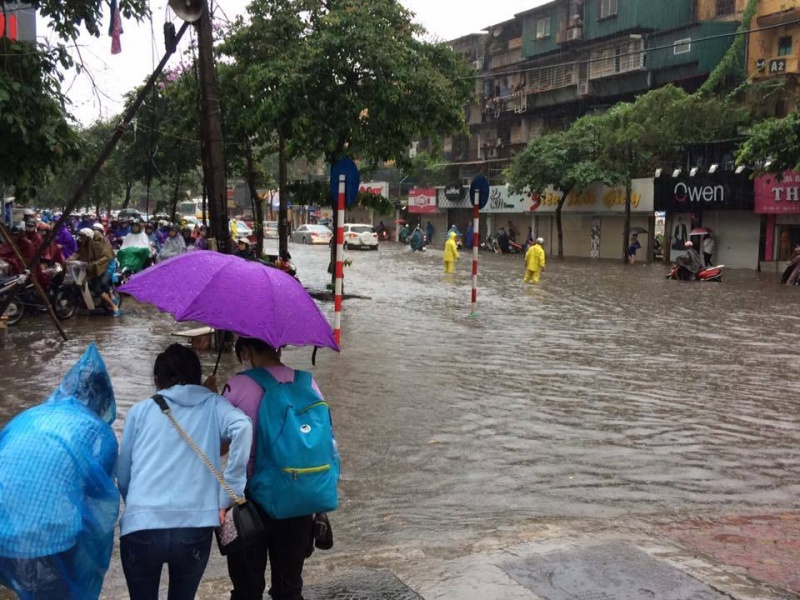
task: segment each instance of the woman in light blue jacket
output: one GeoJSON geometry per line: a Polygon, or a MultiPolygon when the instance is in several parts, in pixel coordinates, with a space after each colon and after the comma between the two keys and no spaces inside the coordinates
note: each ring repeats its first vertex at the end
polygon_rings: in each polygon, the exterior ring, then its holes
{"type": "MultiPolygon", "coordinates": [[[[224,522],[224,512],[233,502],[202,460],[180,435],[153,399],[149,398],[132,406],[125,419],[117,471],[118,485],[126,505],[120,524],[122,564],[131,600],[157,600],[162,566],[169,565],[169,600],[193,600],[209,558],[213,528],[224,522]]],[[[157,357],[154,368],[155,383],[159,394],[164,397],[176,421],[219,470],[221,443],[230,443],[229,460],[223,476],[235,493],[243,497],[252,436],[252,426],[248,417],[222,397],[201,386],[201,367],[197,355],[185,345],[173,344],[157,357]]]]}

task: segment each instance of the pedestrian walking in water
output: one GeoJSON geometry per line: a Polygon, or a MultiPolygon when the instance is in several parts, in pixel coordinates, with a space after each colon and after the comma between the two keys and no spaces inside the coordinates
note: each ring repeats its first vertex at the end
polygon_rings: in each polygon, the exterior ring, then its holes
{"type": "Polygon", "coordinates": [[[540,279],[540,272],[544,270],[546,261],[545,252],[543,248],[544,239],[539,237],[526,253],[525,257],[526,271],[524,278],[524,282],[537,284],[540,279]]]}
{"type": "Polygon", "coordinates": [[[427,240],[428,244],[432,244],[433,240],[434,230],[434,228],[430,221],[428,221],[426,227],[426,232],[427,240]]]}
{"type": "Polygon", "coordinates": [[[457,248],[456,239],[457,236],[455,232],[450,232],[444,250],[444,272],[447,274],[454,272],[455,263],[459,257],[459,253],[457,248]]]}
{"type": "Polygon", "coordinates": [[[115,400],[110,378],[95,345],[91,344],[77,364],[73,366],[47,401],[23,412],[10,421],[0,433],[0,582],[15,592],[21,600],[97,600],[112,553],[114,529],[119,510],[119,495],[113,478],[118,446],[111,424],[116,418],[115,400]]]}
{"type": "MultiPolygon", "coordinates": [[[[287,492],[276,492],[270,481],[270,465],[276,463],[279,445],[287,443],[291,434],[284,435],[272,445],[261,443],[272,436],[283,424],[269,423],[270,408],[261,404],[272,402],[280,415],[282,398],[280,394],[300,394],[312,404],[310,410],[324,410],[323,417],[330,423],[330,416],[321,392],[311,373],[292,369],[281,362],[281,352],[260,339],[239,337],[235,346],[236,357],[249,369],[236,375],[227,382],[222,393],[234,405],[246,413],[253,422],[253,442],[248,470],[247,499],[254,504],[261,518],[265,531],[263,542],[227,555],[228,570],[233,585],[230,600],[260,600],[267,586],[265,574],[268,563],[270,567],[270,581],[269,596],[276,600],[302,600],[302,573],[312,534],[313,514],[288,517],[280,517],[269,512],[275,508],[273,495],[287,492]]],[[[338,455],[331,432],[328,440],[336,464],[322,466],[334,468],[336,472],[326,479],[322,469],[317,476],[306,472],[300,478],[323,477],[318,489],[323,490],[326,482],[335,488],[338,475],[338,455]]],[[[302,443],[307,454],[314,450],[313,437],[307,434],[302,443]]],[[[307,413],[308,422],[316,428],[314,417],[307,413]]],[[[216,386],[216,381],[208,381],[209,385],[216,386]]],[[[298,486],[293,493],[301,494],[298,486]]],[[[292,498],[283,498],[288,503],[292,498]]]]}
{"type": "Polygon", "coordinates": [[[627,250],[627,256],[629,264],[634,264],[636,257],[636,252],[641,249],[641,245],[638,240],[638,236],[635,232],[631,237],[630,243],[627,250]]]}
{"type": "Polygon", "coordinates": [[[193,350],[179,344],[172,344],[155,359],[154,372],[156,395],[136,404],[129,410],[125,419],[117,472],[119,489],[125,502],[125,509],[120,524],[120,551],[122,564],[131,600],[157,600],[163,564],[169,567],[169,600],[193,600],[208,561],[214,528],[224,523],[226,510],[233,502],[200,456],[198,450],[219,470],[222,444],[229,445],[229,459],[222,476],[237,496],[244,496],[246,469],[252,443],[252,427],[249,418],[225,399],[201,386],[201,364],[193,350]],[[156,401],[162,400],[175,421],[194,442],[196,449],[190,446],[156,401]]]}

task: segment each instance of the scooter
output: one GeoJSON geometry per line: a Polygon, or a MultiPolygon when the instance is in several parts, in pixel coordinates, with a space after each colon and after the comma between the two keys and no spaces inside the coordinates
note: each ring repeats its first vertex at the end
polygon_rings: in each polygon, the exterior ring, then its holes
{"type": "MultiPolygon", "coordinates": [[[[91,289],[86,271],[87,264],[80,261],[66,261],[66,273],[62,284],[56,292],[56,297],[60,299],[55,305],[57,316],[60,312],[71,315],[80,307],[92,313],[112,314],[112,310],[105,304],[100,295],[91,289]]],[[[117,309],[122,305],[122,296],[115,291],[115,287],[112,282],[110,294],[116,300],[117,309]]]]}
{"type": "MultiPolygon", "coordinates": [[[[721,282],[722,278],[722,272],[725,266],[726,265],[718,265],[703,268],[696,274],[685,280],[708,281],[721,282]]],[[[673,264],[671,271],[667,274],[667,279],[680,280],[679,271],[681,267],[677,264],[673,264]]]]}
{"type": "MultiPolygon", "coordinates": [[[[8,306],[4,314],[9,325],[16,325],[23,317],[26,311],[30,313],[37,313],[48,312],[49,306],[42,299],[34,286],[30,272],[26,271],[21,274],[0,278],[0,301],[4,301],[13,290],[14,297],[8,306]]],[[[58,319],[63,320],[70,318],[74,312],[65,307],[66,299],[62,287],[65,274],[61,266],[57,263],[51,267],[43,268],[43,274],[48,281],[48,285],[45,290],[49,303],[53,308],[58,319]]],[[[0,261],[5,265],[5,261],[0,261]]]]}
{"type": "Polygon", "coordinates": [[[19,275],[0,277],[0,303],[4,303],[10,294],[14,295],[3,314],[6,319],[6,323],[11,326],[18,324],[24,316],[24,305],[20,298],[19,292],[26,285],[30,278],[30,273],[26,272],[19,275]]]}

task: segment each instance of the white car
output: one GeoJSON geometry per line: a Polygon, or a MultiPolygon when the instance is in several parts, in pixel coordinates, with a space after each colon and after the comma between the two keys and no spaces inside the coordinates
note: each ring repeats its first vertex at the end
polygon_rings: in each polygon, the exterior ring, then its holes
{"type": "Polygon", "coordinates": [[[263,224],[264,235],[265,239],[277,239],[279,236],[279,227],[277,221],[264,221],[263,224]]]}
{"type": "Polygon", "coordinates": [[[374,232],[374,226],[367,224],[362,224],[344,223],[344,249],[353,248],[378,250],[379,242],[377,233],[374,232]]]}
{"type": "Polygon", "coordinates": [[[319,225],[304,224],[295,229],[291,235],[292,242],[306,244],[329,244],[333,236],[331,230],[326,227],[319,225]]]}

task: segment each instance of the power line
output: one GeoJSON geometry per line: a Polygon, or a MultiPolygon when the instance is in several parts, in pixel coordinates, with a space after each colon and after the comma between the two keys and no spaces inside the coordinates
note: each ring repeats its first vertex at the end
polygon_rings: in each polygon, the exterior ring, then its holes
{"type": "MultiPolygon", "coordinates": [[[[510,75],[522,74],[576,65],[589,65],[596,62],[605,62],[619,58],[636,55],[643,55],[652,52],[676,48],[676,42],[671,44],[638,50],[625,53],[616,54],[612,57],[595,58],[550,64],[542,66],[483,74],[459,78],[459,80],[465,80],[490,79],[510,75]]],[[[718,34],[701,38],[691,39],[691,43],[698,43],[739,36],[800,24],[800,19],[791,22],[733,32],[722,34],[718,34]]],[[[632,69],[621,73],[630,72],[638,69],[632,69]]],[[[662,32],[654,32],[653,35],[657,35],[662,32]]],[[[646,33],[641,38],[646,39],[646,33]]]]}

